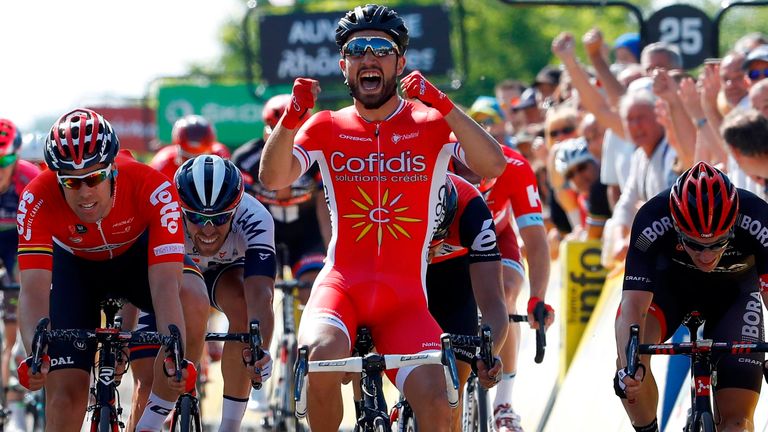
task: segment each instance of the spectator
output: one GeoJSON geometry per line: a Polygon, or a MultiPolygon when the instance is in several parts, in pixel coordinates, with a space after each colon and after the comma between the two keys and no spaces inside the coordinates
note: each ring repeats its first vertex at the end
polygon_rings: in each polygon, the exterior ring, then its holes
{"type": "Polygon", "coordinates": [[[640,38],[638,33],[625,33],[618,37],[614,43],[613,50],[615,59],[615,63],[625,65],[640,63],[640,56],[641,52],[640,47],[640,38]]]}
{"type": "Polygon", "coordinates": [[[745,54],[749,52],[757,47],[761,45],[768,44],[768,36],[767,36],[760,32],[753,32],[739,38],[734,45],[734,51],[740,52],[745,54]]]}
{"type": "Polygon", "coordinates": [[[593,114],[588,113],[582,119],[578,129],[578,134],[586,140],[588,150],[593,157],[598,161],[600,161],[602,157],[602,150],[605,133],[605,128],[600,125],[593,114]]]}
{"type": "Polygon", "coordinates": [[[768,176],[768,119],[755,109],[744,111],[737,111],[729,114],[724,120],[721,131],[723,137],[738,165],[749,175],[759,180],[765,187],[768,176]]]}
{"type": "Polygon", "coordinates": [[[521,129],[525,124],[525,115],[519,110],[513,110],[512,107],[519,99],[525,89],[523,83],[517,80],[508,79],[501,82],[495,86],[494,93],[504,117],[506,130],[507,134],[512,135],[521,129]]]}
{"type": "Polygon", "coordinates": [[[751,86],[768,76],[768,45],[761,45],[748,53],[743,65],[743,68],[751,86]]]}
{"type": "Polygon", "coordinates": [[[731,51],[723,57],[719,67],[720,86],[722,90],[721,94],[728,109],[729,110],[735,107],[745,108],[748,107],[748,94],[750,82],[747,79],[743,67],[745,60],[745,54],[734,51],[731,51]]]}
{"type": "Polygon", "coordinates": [[[761,113],[764,117],[768,118],[768,80],[762,80],[750,88],[748,96],[750,106],[761,113]]]}
{"type": "Polygon", "coordinates": [[[522,112],[524,116],[526,124],[542,123],[544,119],[542,112],[539,108],[536,98],[536,90],[532,88],[527,88],[521,95],[517,102],[511,106],[511,110],[515,113],[522,112]]]}
{"type": "Polygon", "coordinates": [[[641,56],[641,63],[647,74],[657,69],[663,69],[667,70],[678,69],[683,69],[683,64],[682,57],[677,46],[664,42],[656,42],[646,46],[642,51],[641,56]]]}
{"type": "Polygon", "coordinates": [[[546,101],[554,98],[556,90],[560,82],[561,74],[562,71],[559,68],[551,66],[546,66],[538,72],[532,85],[532,86],[536,91],[537,100],[540,107],[546,101]]]}

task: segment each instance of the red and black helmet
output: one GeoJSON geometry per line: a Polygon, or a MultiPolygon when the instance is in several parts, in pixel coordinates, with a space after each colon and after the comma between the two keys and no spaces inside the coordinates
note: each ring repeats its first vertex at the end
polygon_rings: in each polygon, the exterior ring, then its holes
{"type": "Polygon", "coordinates": [[[265,125],[272,129],[276,126],[286,108],[292,102],[292,96],[289,94],[280,94],[272,97],[265,103],[262,112],[262,119],[265,125]]]}
{"type": "Polygon", "coordinates": [[[694,239],[703,239],[718,237],[729,232],[735,223],[739,212],[739,198],[736,188],[724,173],[705,162],[699,162],[679,176],[671,190],[669,203],[671,213],[678,231],[683,234],[694,239]]]}
{"type": "Polygon", "coordinates": [[[51,170],[58,171],[63,169],[76,170],[85,168],[100,164],[109,164],[113,162],[119,150],[119,141],[110,123],[94,110],[79,108],[63,115],[55,122],[46,138],[44,157],[46,163],[51,170]]]}
{"type": "Polygon", "coordinates": [[[216,141],[216,134],[214,129],[210,122],[202,116],[196,115],[187,115],[175,121],[172,131],[172,144],[179,145],[182,152],[192,155],[211,154],[213,145],[216,141]]]}
{"type": "Polygon", "coordinates": [[[22,136],[15,124],[9,120],[0,118],[0,156],[15,154],[21,146],[22,142],[22,136]]]}

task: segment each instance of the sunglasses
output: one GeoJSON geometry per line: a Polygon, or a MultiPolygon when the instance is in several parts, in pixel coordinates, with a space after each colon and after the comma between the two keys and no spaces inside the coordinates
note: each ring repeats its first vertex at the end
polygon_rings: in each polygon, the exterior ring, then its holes
{"type": "Polygon", "coordinates": [[[18,154],[10,154],[0,157],[0,168],[5,168],[12,165],[16,162],[18,158],[18,154]]]}
{"type": "Polygon", "coordinates": [[[679,239],[681,244],[685,247],[693,251],[697,252],[701,252],[707,250],[714,252],[718,252],[725,248],[734,237],[733,230],[729,234],[729,235],[717,242],[708,244],[702,244],[697,242],[682,234],[679,234],[679,239]]]}
{"type": "Polygon", "coordinates": [[[68,189],[75,190],[79,190],[84,182],[90,189],[97,186],[108,178],[110,178],[112,173],[112,164],[103,169],[95,171],[91,173],[79,176],[60,175],[57,173],[57,177],[59,184],[68,189]]]}
{"type": "Polygon", "coordinates": [[[566,126],[566,127],[559,129],[551,130],[548,135],[552,138],[556,138],[559,136],[564,135],[562,136],[567,135],[572,133],[577,129],[573,126],[566,126]]]}
{"type": "Polygon", "coordinates": [[[565,175],[566,180],[571,180],[575,175],[584,171],[589,167],[589,163],[587,162],[582,162],[575,166],[572,170],[568,171],[565,175]]]}
{"type": "Polygon", "coordinates": [[[342,48],[341,52],[345,56],[356,58],[364,57],[367,50],[370,50],[375,57],[385,57],[394,54],[399,54],[399,50],[396,44],[391,40],[381,37],[357,37],[349,40],[342,48]]]}
{"type": "Polygon", "coordinates": [[[229,222],[234,214],[234,210],[210,215],[208,215],[184,209],[182,210],[187,220],[191,223],[198,226],[203,226],[209,223],[215,227],[222,226],[229,222]]]}
{"type": "Polygon", "coordinates": [[[768,68],[760,70],[760,69],[753,70],[749,70],[747,73],[748,78],[752,81],[755,81],[765,77],[768,77],[768,68]]]}

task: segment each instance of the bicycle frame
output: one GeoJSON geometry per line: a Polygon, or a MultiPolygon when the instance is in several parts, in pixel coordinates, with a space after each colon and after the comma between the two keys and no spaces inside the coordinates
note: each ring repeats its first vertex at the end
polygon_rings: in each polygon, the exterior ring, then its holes
{"type": "Polygon", "coordinates": [[[639,344],[639,327],[636,323],[630,327],[630,337],[627,347],[627,373],[633,377],[639,367],[639,355],[671,355],[682,354],[690,356],[691,366],[691,407],[686,426],[686,431],[699,431],[700,424],[712,421],[713,417],[712,391],[714,384],[712,374],[714,369],[711,357],[713,353],[740,354],[768,352],[768,343],[714,342],[710,339],[696,339],[700,327],[705,323],[699,312],[693,311],[684,318],[683,324],[689,332],[691,341],[682,343],[650,344],[639,344]]]}

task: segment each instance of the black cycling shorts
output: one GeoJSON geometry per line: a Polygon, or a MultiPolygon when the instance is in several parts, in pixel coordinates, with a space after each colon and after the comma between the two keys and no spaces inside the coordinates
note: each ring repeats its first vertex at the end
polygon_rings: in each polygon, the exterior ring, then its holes
{"type": "MultiPolygon", "coordinates": [[[[700,312],[705,320],[703,337],[718,342],[742,341],[747,342],[762,342],[764,338],[762,305],[758,289],[759,283],[756,271],[752,270],[738,276],[731,275],[727,277],[697,272],[682,271],[672,276],[671,272],[661,275],[654,291],[653,303],[648,313],[659,319],[663,342],[672,336],[688,313],[695,310],[700,312]]],[[[763,379],[762,364],[765,356],[761,353],[733,355],[721,354],[713,357],[717,372],[716,390],[723,388],[738,388],[752,390],[759,393],[763,379]]]]}
{"type": "MultiPolygon", "coordinates": [[[[50,316],[52,329],[95,329],[101,325],[100,302],[108,298],[119,298],[131,303],[140,309],[149,312],[153,311],[148,275],[148,233],[146,230],[131,247],[118,257],[104,261],[92,261],[77,257],[54,244],[53,257],[52,285],[50,295],[50,316]]],[[[96,344],[85,344],[77,342],[50,342],[47,352],[51,358],[51,371],[59,369],[74,368],[90,371],[94,361],[96,344]]],[[[195,265],[192,261],[185,257],[185,265],[195,265]]]]}
{"type": "MultiPolygon", "coordinates": [[[[478,313],[470,278],[468,257],[464,256],[429,265],[427,272],[427,291],[429,310],[443,331],[451,334],[472,335],[478,335],[478,313]]],[[[457,359],[469,363],[475,356],[477,350],[472,350],[454,347],[457,359]]]]}

